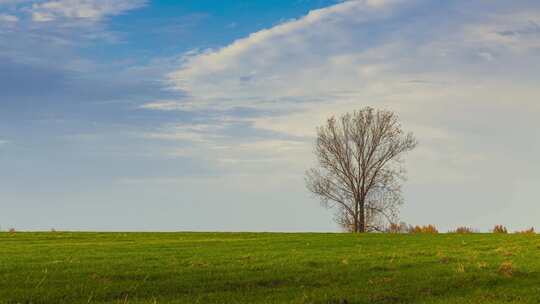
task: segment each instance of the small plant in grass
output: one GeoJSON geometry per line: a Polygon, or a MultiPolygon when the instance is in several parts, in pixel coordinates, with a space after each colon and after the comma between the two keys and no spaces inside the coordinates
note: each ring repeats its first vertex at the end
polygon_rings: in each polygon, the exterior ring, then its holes
{"type": "Polygon", "coordinates": [[[459,263],[456,268],[456,272],[459,273],[465,273],[465,266],[463,264],[459,263]]]}
{"type": "Polygon", "coordinates": [[[502,225],[495,225],[492,231],[494,233],[503,234],[507,234],[508,232],[506,227],[502,225]]]}
{"type": "Polygon", "coordinates": [[[463,226],[464,227],[459,227],[454,230],[455,231],[450,231],[450,233],[465,234],[475,233],[474,232],[474,230],[472,228],[463,226]]]}
{"type": "Polygon", "coordinates": [[[487,263],[482,261],[483,262],[479,262],[478,261],[477,266],[479,269],[483,269],[487,268],[488,264],[487,263]]]}
{"type": "Polygon", "coordinates": [[[7,231],[11,234],[17,233],[16,232],[15,228],[11,228],[7,231]]]}
{"type": "Polygon", "coordinates": [[[514,271],[512,261],[504,261],[499,267],[498,271],[499,273],[500,274],[507,277],[511,277],[514,271]]]}
{"type": "Polygon", "coordinates": [[[437,252],[436,256],[440,259],[440,263],[444,264],[448,264],[450,261],[450,257],[447,256],[444,252],[440,251],[438,252],[437,252]]]}
{"type": "Polygon", "coordinates": [[[448,264],[450,262],[450,258],[445,256],[440,258],[440,263],[444,264],[448,264]]]}
{"type": "Polygon", "coordinates": [[[524,230],[520,231],[516,231],[517,234],[535,234],[535,230],[534,227],[531,227],[531,228],[524,230]]]}

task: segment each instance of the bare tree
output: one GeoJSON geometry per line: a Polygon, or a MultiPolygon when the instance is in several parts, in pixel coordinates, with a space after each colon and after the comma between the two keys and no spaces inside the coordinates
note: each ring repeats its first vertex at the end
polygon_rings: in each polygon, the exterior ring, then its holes
{"type": "Polygon", "coordinates": [[[336,221],[346,230],[354,232],[382,231],[385,222],[396,223],[398,208],[402,202],[401,183],[405,178],[402,155],[416,147],[417,143],[412,133],[403,133],[397,114],[391,112],[367,107],[357,111],[343,115],[337,119],[333,117],[329,118],[326,124],[318,128],[315,149],[318,166],[307,171],[306,176],[306,184],[308,189],[319,198],[324,207],[336,209],[336,221]]]}

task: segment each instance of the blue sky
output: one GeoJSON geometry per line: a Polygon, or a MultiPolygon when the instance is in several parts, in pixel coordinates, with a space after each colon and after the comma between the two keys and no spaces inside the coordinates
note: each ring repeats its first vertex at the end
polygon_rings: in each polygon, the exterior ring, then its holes
{"type": "Polygon", "coordinates": [[[424,0],[276,1],[0,0],[0,207],[0,226],[22,229],[159,230],[336,231],[331,212],[320,207],[304,188],[303,172],[313,164],[311,149],[315,127],[327,117],[369,105],[398,111],[405,129],[415,132],[421,146],[407,157],[408,176],[401,219],[414,224],[437,224],[444,230],[463,224],[486,230],[499,222],[517,230],[539,224],[540,136],[538,131],[540,47],[540,4],[536,1],[430,1],[424,0]]]}

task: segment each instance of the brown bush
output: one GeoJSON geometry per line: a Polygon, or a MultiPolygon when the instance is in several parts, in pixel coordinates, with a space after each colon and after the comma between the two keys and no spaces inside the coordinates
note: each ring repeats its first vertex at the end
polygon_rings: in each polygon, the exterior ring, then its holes
{"type": "Polygon", "coordinates": [[[12,234],[16,233],[16,232],[15,228],[11,228],[7,231],[12,234]]]}
{"type": "Polygon", "coordinates": [[[433,225],[427,225],[429,226],[424,226],[423,228],[423,232],[426,233],[430,233],[437,234],[438,232],[437,228],[433,225]]]}
{"type": "Polygon", "coordinates": [[[409,228],[408,227],[406,223],[402,222],[398,223],[392,223],[387,227],[386,232],[389,233],[407,233],[409,228]]]}
{"type": "Polygon", "coordinates": [[[417,225],[415,226],[409,226],[408,228],[408,232],[411,233],[421,233],[422,231],[422,227],[417,225]]]}
{"type": "Polygon", "coordinates": [[[411,225],[409,228],[409,233],[424,233],[437,234],[438,232],[437,228],[433,225],[429,224],[431,225],[417,226],[419,225],[412,227],[411,225]]]}
{"type": "Polygon", "coordinates": [[[450,231],[450,233],[465,234],[474,233],[474,230],[472,228],[463,226],[457,228],[453,231],[450,231]]]}
{"type": "Polygon", "coordinates": [[[531,227],[531,228],[524,230],[520,231],[516,231],[517,234],[535,234],[535,230],[534,227],[531,227]]]}
{"type": "Polygon", "coordinates": [[[504,234],[508,233],[507,228],[502,225],[495,225],[492,231],[494,233],[499,233],[504,234]]]}

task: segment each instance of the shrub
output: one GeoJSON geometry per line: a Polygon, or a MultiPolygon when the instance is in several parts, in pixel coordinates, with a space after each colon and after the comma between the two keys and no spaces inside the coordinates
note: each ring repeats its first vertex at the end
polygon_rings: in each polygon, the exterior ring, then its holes
{"type": "Polygon", "coordinates": [[[412,227],[411,225],[409,228],[409,233],[426,233],[437,234],[438,232],[437,228],[433,225],[429,224],[431,225],[417,226],[419,225],[412,227]]]}
{"type": "Polygon", "coordinates": [[[453,231],[450,231],[450,233],[465,234],[474,233],[474,230],[472,228],[463,226],[457,228],[453,231]]]}
{"type": "Polygon", "coordinates": [[[508,233],[506,227],[505,227],[502,225],[495,225],[492,231],[494,233],[499,233],[504,234],[508,233]]]}
{"type": "Polygon", "coordinates": [[[406,223],[404,222],[400,222],[399,224],[397,223],[392,223],[387,227],[386,232],[389,233],[404,233],[408,232],[408,228],[409,229],[406,223]]]}
{"type": "Polygon", "coordinates": [[[431,233],[435,234],[439,232],[438,231],[437,228],[433,225],[429,224],[431,225],[425,226],[423,228],[423,233],[431,233]]]}
{"type": "Polygon", "coordinates": [[[15,228],[10,228],[8,231],[8,232],[13,234],[14,233],[16,232],[15,228]]]}
{"type": "Polygon", "coordinates": [[[422,229],[422,227],[417,225],[415,226],[409,226],[408,231],[410,233],[421,233],[422,229]]]}
{"type": "Polygon", "coordinates": [[[516,231],[517,234],[535,234],[535,230],[534,227],[531,227],[531,228],[524,230],[520,231],[516,231]]]}

